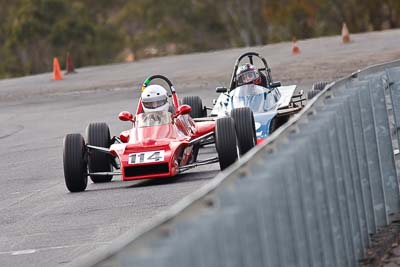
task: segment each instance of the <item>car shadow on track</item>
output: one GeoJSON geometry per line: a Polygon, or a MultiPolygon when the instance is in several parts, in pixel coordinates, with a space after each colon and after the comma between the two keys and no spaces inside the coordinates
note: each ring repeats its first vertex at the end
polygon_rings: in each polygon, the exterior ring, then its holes
{"type": "Polygon", "coordinates": [[[174,184],[184,183],[205,180],[203,181],[209,180],[215,177],[219,172],[218,170],[207,170],[209,171],[190,172],[177,175],[178,176],[163,178],[158,178],[145,180],[129,181],[114,180],[108,183],[92,184],[88,185],[86,192],[106,191],[110,190],[114,190],[129,189],[147,187],[174,184]]]}
{"type": "Polygon", "coordinates": [[[219,171],[213,170],[209,171],[194,172],[181,174],[173,177],[164,178],[160,178],[147,180],[144,180],[136,184],[126,187],[124,188],[134,188],[152,186],[171,184],[183,183],[196,181],[203,180],[208,180],[213,178],[217,175],[219,171]]]}

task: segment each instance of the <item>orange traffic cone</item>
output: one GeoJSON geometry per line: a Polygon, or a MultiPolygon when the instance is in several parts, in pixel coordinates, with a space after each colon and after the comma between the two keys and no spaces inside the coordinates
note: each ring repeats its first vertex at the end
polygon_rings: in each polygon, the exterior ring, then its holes
{"type": "Polygon", "coordinates": [[[66,63],[66,70],[65,74],[72,74],[77,72],[74,70],[74,66],[72,57],[69,52],[67,52],[66,63]]]}
{"type": "Polygon", "coordinates": [[[297,44],[297,41],[295,37],[293,37],[292,44],[292,53],[293,55],[297,55],[300,54],[300,50],[297,44]]]}
{"type": "Polygon", "coordinates": [[[343,23],[342,30],[342,41],[345,45],[346,44],[351,42],[350,38],[350,34],[348,29],[346,23],[343,23]]]}
{"type": "Polygon", "coordinates": [[[63,79],[63,77],[61,73],[59,62],[57,57],[54,57],[53,62],[53,80],[59,80],[63,79]]]}

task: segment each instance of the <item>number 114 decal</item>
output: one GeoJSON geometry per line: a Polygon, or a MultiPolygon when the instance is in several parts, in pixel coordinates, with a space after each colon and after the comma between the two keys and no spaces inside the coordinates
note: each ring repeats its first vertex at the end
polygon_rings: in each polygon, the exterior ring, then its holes
{"type": "Polygon", "coordinates": [[[129,154],[129,158],[128,163],[131,164],[137,164],[144,163],[155,162],[164,161],[164,150],[160,150],[162,151],[154,151],[135,153],[129,154]]]}

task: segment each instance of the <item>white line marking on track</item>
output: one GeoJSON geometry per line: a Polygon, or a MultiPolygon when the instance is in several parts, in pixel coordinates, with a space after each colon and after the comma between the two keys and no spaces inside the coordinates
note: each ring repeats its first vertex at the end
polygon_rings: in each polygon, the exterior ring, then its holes
{"type": "Polygon", "coordinates": [[[77,244],[72,245],[58,246],[51,247],[47,247],[36,249],[30,249],[14,251],[8,251],[0,252],[0,255],[10,255],[15,256],[22,255],[31,254],[39,252],[52,250],[59,249],[63,249],[70,248],[87,246],[102,245],[108,245],[112,243],[110,242],[99,242],[95,243],[77,244]]]}
{"type": "Polygon", "coordinates": [[[36,250],[34,249],[29,249],[27,250],[14,251],[10,254],[14,256],[16,255],[19,255],[32,254],[36,252],[36,250]]]}

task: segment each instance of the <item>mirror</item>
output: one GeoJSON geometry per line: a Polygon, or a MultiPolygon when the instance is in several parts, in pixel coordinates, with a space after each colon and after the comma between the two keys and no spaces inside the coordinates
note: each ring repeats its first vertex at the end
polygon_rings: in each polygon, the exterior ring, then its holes
{"type": "Polygon", "coordinates": [[[133,123],[133,117],[132,113],[131,113],[127,111],[122,111],[121,113],[120,111],[118,118],[119,116],[119,120],[124,121],[132,121],[133,123]]]}
{"type": "Polygon", "coordinates": [[[273,88],[280,87],[281,86],[281,82],[279,81],[275,82],[272,82],[270,86],[273,88]]]}
{"type": "Polygon", "coordinates": [[[177,115],[183,115],[188,114],[190,113],[192,109],[189,105],[184,104],[180,106],[179,106],[177,110],[177,115]]]}
{"type": "Polygon", "coordinates": [[[217,87],[216,90],[217,93],[226,93],[227,92],[227,88],[225,87],[217,87]]]}

